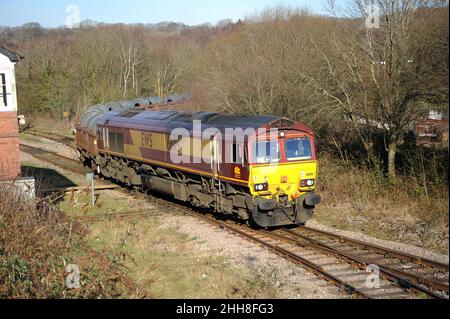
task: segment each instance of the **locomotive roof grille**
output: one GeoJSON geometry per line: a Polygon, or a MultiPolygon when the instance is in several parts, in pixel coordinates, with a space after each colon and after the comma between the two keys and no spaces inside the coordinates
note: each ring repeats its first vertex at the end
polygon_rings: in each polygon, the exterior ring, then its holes
{"type": "Polygon", "coordinates": [[[143,112],[141,111],[143,110],[128,110],[124,112],[119,115],[121,117],[128,118],[132,118],[137,115],[143,112]]]}
{"type": "Polygon", "coordinates": [[[172,117],[178,113],[174,111],[149,111],[151,112],[146,112],[146,114],[145,119],[158,120],[166,120],[172,117]]]}
{"type": "Polygon", "coordinates": [[[295,126],[295,122],[274,116],[254,116],[250,115],[242,116],[237,115],[208,112],[196,112],[167,110],[155,111],[145,110],[135,110],[128,110],[116,116],[124,118],[129,118],[135,120],[149,120],[158,121],[162,126],[164,121],[175,123],[191,123],[196,120],[201,122],[206,125],[220,127],[226,127],[227,125],[231,125],[231,127],[240,127],[244,128],[253,127],[259,127],[263,125],[269,125],[274,128],[291,128],[295,126]]]}

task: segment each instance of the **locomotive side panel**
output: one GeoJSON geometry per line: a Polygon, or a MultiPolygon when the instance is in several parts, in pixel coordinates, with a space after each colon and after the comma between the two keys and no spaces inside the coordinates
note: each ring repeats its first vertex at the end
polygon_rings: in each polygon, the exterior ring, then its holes
{"type": "Polygon", "coordinates": [[[86,128],[82,128],[81,126],[77,126],[75,137],[76,144],[79,152],[85,156],[86,158],[92,156],[98,156],[97,136],[88,131],[86,128]]]}
{"type": "MultiPolygon", "coordinates": [[[[106,148],[101,142],[101,153],[119,156],[123,156],[129,159],[144,163],[154,164],[173,169],[177,169],[189,173],[198,174],[207,177],[216,177],[218,179],[247,186],[249,181],[249,168],[241,163],[224,163],[223,157],[219,175],[215,176],[211,168],[211,164],[207,162],[211,147],[211,141],[207,140],[201,140],[187,137],[178,142],[178,147],[179,151],[176,155],[181,162],[172,159],[171,152],[174,143],[170,141],[170,136],[166,134],[157,132],[109,127],[107,128],[108,136],[106,148]],[[123,145],[116,145],[119,140],[123,145]]],[[[223,147],[221,155],[225,154],[225,149],[228,144],[222,140],[223,147]]],[[[101,131],[105,128],[100,127],[101,131]]]]}

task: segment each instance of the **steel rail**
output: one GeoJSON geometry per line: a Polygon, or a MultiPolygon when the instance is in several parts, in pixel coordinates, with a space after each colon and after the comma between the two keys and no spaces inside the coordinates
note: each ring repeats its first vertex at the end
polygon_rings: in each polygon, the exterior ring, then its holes
{"type": "Polygon", "coordinates": [[[302,227],[298,230],[317,234],[323,236],[331,238],[335,240],[347,242],[355,246],[381,254],[390,256],[401,260],[416,263],[425,266],[427,266],[443,270],[449,272],[449,265],[444,263],[438,262],[433,260],[418,256],[402,252],[386,247],[381,246],[374,244],[369,243],[359,240],[340,235],[335,234],[325,231],[307,227],[302,227]]]}
{"type": "Polygon", "coordinates": [[[57,134],[55,133],[49,133],[41,131],[39,131],[32,129],[34,130],[27,130],[22,133],[40,137],[41,137],[55,141],[63,144],[70,147],[71,148],[76,148],[74,144],[74,138],[57,134]]]}
{"type": "Polygon", "coordinates": [[[350,295],[355,295],[361,298],[370,299],[370,297],[362,291],[343,281],[337,277],[326,271],[320,266],[290,251],[276,245],[269,243],[235,227],[231,227],[231,226],[224,223],[220,223],[219,227],[223,228],[232,232],[245,239],[252,241],[257,244],[264,247],[282,257],[289,260],[294,263],[302,266],[308,269],[318,276],[328,281],[347,292],[350,295]]]}
{"type": "Polygon", "coordinates": [[[116,213],[111,213],[99,214],[87,216],[76,216],[72,217],[73,220],[84,223],[90,223],[102,221],[107,220],[114,220],[118,219],[118,220],[126,218],[135,217],[160,217],[166,214],[155,214],[154,211],[143,210],[141,211],[128,212],[116,213]]]}
{"type": "Polygon", "coordinates": [[[74,138],[69,136],[64,135],[52,132],[44,131],[34,128],[27,129],[29,130],[24,131],[24,133],[28,133],[41,134],[49,136],[54,136],[63,139],[74,141],[74,138]]]}
{"type": "MultiPolygon", "coordinates": [[[[289,261],[302,266],[318,276],[331,283],[340,289],[344,290],[348,294],[359,298],[370,299],[368,295],[326,271],[321,267],[294,253],[281,247],[274,245],[255,236],[252,229],[243,227],[240,230],[237,222],[233,225],[229,222],[220,221],[212,217],[207,216],[197,212],[192,209],[179,204],[174,203],[154,197],[150,197],[146,196],[145,199],[149,201],[170,209],[170,213],[179,213],[183,215],[188,215],[206,222],[212,225],[228,231],[244,239],[249,240],[262,247],[267,249],[289,261]]],[[[95,216],[75,217],[74,219],[80,222],[96,222],[111,218],[122,218],[142,216],[150,216],[154,217],[165,216],[165,214],[161,214],[155,215],[147,211],[137,211],[135,212],[109,214],[103,214],[95,216]]],[[[255,234],[262,234],[259,231],[255,234]]]]}
{"type": "MultiPolygon", "coordinates": [[[[83,192],[90,191],[92,187],[88,186],[84,186],[80,187],[63,187],[55,188],[41,189],[40,191],[43,193],[64,193],[79,192],[83,192]]],[[[107,185],[95,186],[94,189],[96,191],[110,190],[119,189],[120,187],[119,185],[111,184],[112,185],[107,185]]]]}
{"type": "MultiPolygon", "coordinates": [[[[397,283],[403,288],[412,289],[419,293],[424,293],[428,296],[438,299],[448,299],[433,291],[432,289],[436,289],[448,293],[448,286],[442,284],[433,280],[410,274],[384,266],[377,265],[382,275],[386,278],[397,283]],[[420,284],[428,286],[429,288],[422,287],[420,284]]],[[[310,238],[289,230],[281,230],[280,232],[286,233],[292,236],[296,236],[302,239],[306,244],[299,243],[297,239],[295,239],[268,232],[268,235],[271,235],[283,238],[288,241],[295,243],[300,246],[306,245],[310,247],[328,254],[332,254],[338,257],[342,257],[353,263],[356,263],[365,267],[374,263],[369,260],[355,256],[310,238]]]]}
{"type": "Polygon", "coordinates": [[[80,166],[79,161],[60,155],[56,153],[39,148],[27,145],[20,143],[20,150],[25,152],[36,158],[45,162],[62,168],[70,171],[77,174],[85,174],[86,170],[80,166]],[[61,161],[72,162],[70,163],[75,164],[79,167],[75,168],[72,166],[66,164],[62,164],[61,161]],[[42,154],[50,154],[53,158],[51,159],[42,154]]]}

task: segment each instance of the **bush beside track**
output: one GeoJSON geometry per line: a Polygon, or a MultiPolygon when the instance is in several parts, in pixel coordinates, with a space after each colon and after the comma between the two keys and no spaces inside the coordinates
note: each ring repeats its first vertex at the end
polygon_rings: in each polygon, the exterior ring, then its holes
{"type": "Polygon", "coordinates": [[[111,256],[95,252],[87,246],[84,240],[85,231],[81,224],[73,222],[62,212],[50,205],[42,204],[37,208],[31,203],[24,202],[20,197],[5,189],[0,189],[0,298],[106,298],[141,297],[137,287],[121,272],[120,265],[113,262],[111,256]],[[65,268],[70,264],[75,264],[80,267],[81,277],[81,289],[67,289],[65,282],[68,275],[65,268]]]}

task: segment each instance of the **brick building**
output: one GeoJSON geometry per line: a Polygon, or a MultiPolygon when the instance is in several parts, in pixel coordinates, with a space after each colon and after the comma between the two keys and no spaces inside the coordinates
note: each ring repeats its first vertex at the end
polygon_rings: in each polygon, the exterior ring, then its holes
{"type": "Polygon", "coordinates": [[[19,141],[18,123],[17,114],[17,99],[15,75],[15,64],[23,58],[20,55],[0,46],[0,181],[16,180],[20,175],[20,164],[19,141]]]}

